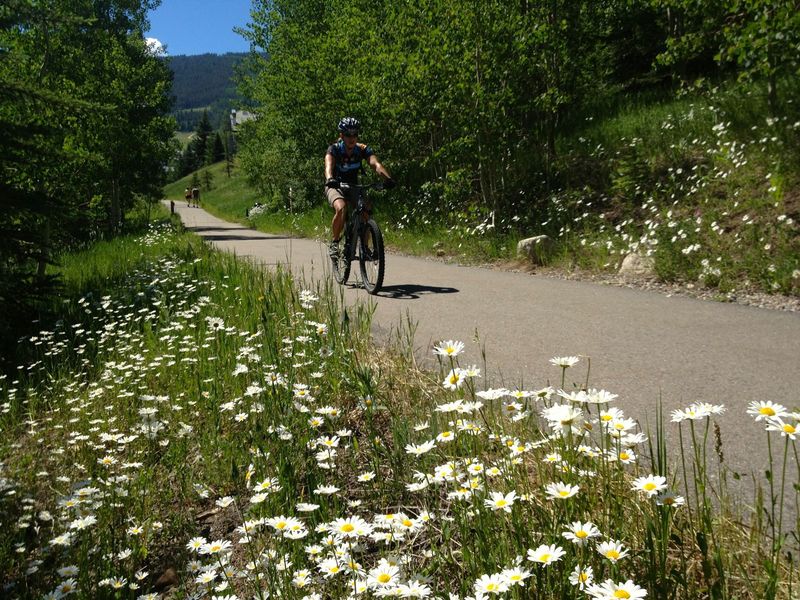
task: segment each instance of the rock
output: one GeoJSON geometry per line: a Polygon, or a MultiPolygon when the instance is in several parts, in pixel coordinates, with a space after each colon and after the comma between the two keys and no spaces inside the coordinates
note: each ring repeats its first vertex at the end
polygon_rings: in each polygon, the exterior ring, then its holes
{"type": "Polygon", "coordinates": [[[178,585],[179,581],[176,571],[170,566],[159,578],[155,583],[154,587],[157,591],[162,592],[166,591],[178,585]]]}
{"type": "Polygon", "coordinates": [[[631,253],[625,257],[619,270],[619,275],[626,276],[643,276],[650,277],[655,275],[653,258],[637,253],[631,253]]]}
{"type": "Polygon", "coordinates": [[[546,235],[540,235],[520,240],[517,245],[517,258],[525,258],[538,265],[543,265],[552,253],[554,249],[554,244],[551,238],[546,235]]]}

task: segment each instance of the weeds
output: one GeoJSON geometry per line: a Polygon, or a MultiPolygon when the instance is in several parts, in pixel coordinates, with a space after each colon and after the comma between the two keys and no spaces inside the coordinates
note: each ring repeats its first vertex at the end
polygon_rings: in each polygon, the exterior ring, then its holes
{"type": "Polygon", "coordinates": [[[792,598],[797,567],[787,553],[797,528],[783,521],[784,503],[794,496],[797,413],[775,403],[752,403],[748,412],[766,426],[771,446],[765,518],[725,504],[710,481],[713,418],[724,407],[699,403],[673,413],[670,426],[660,419],[652,439],[614,405],[613,393],[590,388],[590,370],[579,357],[556,357],[551,361],[558,387],[531,389],[486,388],[463,343],[446,340],[432,349],[441,362],[438,374],[416,370],[408,353],[374,349],[369,340],[370,310],[358,306],[342,309],[332,288],[304,289],[285,272],[265,273],[163,229],[141,238],[103,246],[64,261],[67,281],[76,279],[70,263],[97,270],[97,276],[80,275],[81,294],[63,304],[63,320],[25,341],[39,356],[1,381],[0,506],[5,534],[0,541],[3,592],[7,597],[157,598],[169,588],[169,597],[263,598],[436,597],[643,598],[792,598]],[[669,468],[676,450],[666,448],[664,428],[678,427],[682,442],[678,469],[669,468]],[[121,265],[101,288],[99,273],[114,271],[111,256],[121,265]]]}

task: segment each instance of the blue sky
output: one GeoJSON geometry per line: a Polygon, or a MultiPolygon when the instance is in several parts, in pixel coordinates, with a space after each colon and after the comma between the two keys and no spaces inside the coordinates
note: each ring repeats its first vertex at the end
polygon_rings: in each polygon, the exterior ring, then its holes
{"type": "Polygon", "coordinates": [[[149,14],[150,30],[146,33],[146,37],[155,39],[165,46],[169,55],[189,55],[206,53],[245,52],[249,50],[249,45],[242,37],[232,31],[235,26],[244,26],[249,22],[250,0],[162,0],[161,5],[149,14]]]}

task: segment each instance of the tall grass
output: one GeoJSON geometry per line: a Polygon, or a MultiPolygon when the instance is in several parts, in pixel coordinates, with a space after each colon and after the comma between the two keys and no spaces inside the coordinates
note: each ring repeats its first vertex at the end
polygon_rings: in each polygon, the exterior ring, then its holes
{"type": "Polygon", "coordinates": [[[768,426],[772,451],[763,513],[720,501],[709,432],[721,407],[696,404],[659,421],[647,459],[648,437],[614,405],[614,394],[592,389],[578,357],[554,357],[552,378],[560,386],[526,390],[485,388],[470,350],[454,340],[436,345],[439,373],[418,371],[400,337],[391,351],[370,344],[370,307],[346,307],[327,283],[310,290],[283,271],[268,273],[207,249],[192,238],[160,229],[142,237],[101,246],[64,260],[64,276],[74,294],[63,301],[62,320],[24,342],[38,355],[0,383],[0,513],[4,535],[0,537],[0,581],[6,597],[155,598],[169,589],[168,597],[267,598],[429,597],[654,598],[790,598],[795,596],[797,524],[783,521],[785,501],[796,501],[796,412],[772,403],[754,403],[749,412],[768,426]],[[665,427],[680,427],[683,453],[665,447],[665,427]]]}

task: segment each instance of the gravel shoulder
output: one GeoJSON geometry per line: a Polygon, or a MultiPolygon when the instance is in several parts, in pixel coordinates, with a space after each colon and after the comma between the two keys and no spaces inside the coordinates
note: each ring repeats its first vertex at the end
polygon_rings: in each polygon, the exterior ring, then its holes
{"type": "Polygon", "coordinates": [[[586,281],[605,285],[658,292],[668,297],[683,296],[708,301],[746,305],[764,309],[791,312],[800,312],[800,298],[786,295],[747,291],[739,291],[724,293],[719,290],[692,283],[665,283],[653,279],[624,277],[612,274],[598,274],[583,272],[570,272],[554,269],[531,269],[518,266],[516,267],[501,267],[516,272],[528,272],[543,276],[565,280],[586,281]]]}

